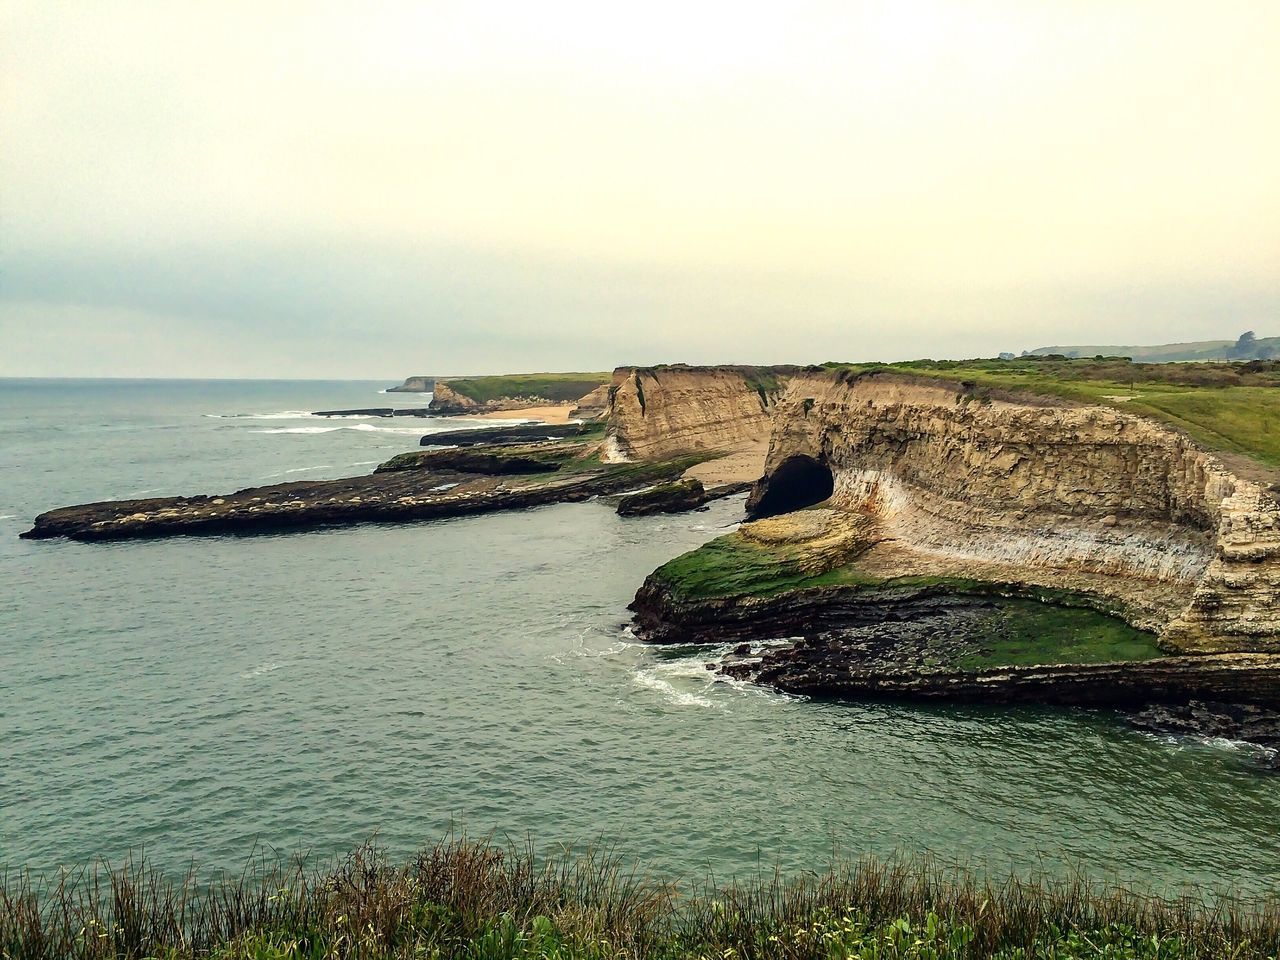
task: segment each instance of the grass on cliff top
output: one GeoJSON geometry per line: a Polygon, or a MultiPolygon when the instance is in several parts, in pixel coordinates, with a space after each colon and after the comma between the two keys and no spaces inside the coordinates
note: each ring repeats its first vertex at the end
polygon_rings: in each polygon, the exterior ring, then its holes
{"type": "Polygon", "coordinates": [[[539,398],[557,402],[576,401],[605,383],[612,382],[613,372],[539,373],[473,377],[442,380],[449,388],[462,395],[481,403],[502,398],[524,399],[539,398]]]}
{"type": "Polygon", "coordinates": [[[1075,876],[1063,880],[1046,875],[983,877],[927,859],[838,861],[828,869],[791,876],[762,872],[742,882],[693,884],[654,879],[630,869],[616,856],[590,851],[539,859],[530,845],[502,847],[464,839],[441,842],[397,863],[367,845],[327,868],[256,860],[247,869],[204,884],[193,875],[169,877],[141,864],[93,865],[46,883],[17,870],[0,877],[0,957],[30,960],[161,958],[168,960],[297,960],[423,958],[485,960],[957,960],[964,958],[1162,960],[1213,957],[1259,960],[1280,953],[1280,901],[1208,901],[1194,894],[1168,901],[1075,876]]]}
{"type": "Polygon", "coordinates": [[[1114,407],[1148,417],[1181,429],[1206,448],[1244,455],[1270,467],[1280,467],[1280,362],[1143,364],[1116,358],[1074,359],[1029,357],[1011,360],[917,361],[889,364],[828,364],[824,366],[850,376],[862,373],[891,372],[961,382],[973,399],[980,402],[996,391],[1034,394],[1114,407]]]}

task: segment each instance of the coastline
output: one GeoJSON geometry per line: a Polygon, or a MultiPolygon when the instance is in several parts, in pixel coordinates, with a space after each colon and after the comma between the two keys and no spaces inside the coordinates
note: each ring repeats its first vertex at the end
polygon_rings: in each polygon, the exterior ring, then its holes
{"type": "Polygon", "coordinates": [[[505,421],[532,420],[555,425],[570,423],[570,414],[577,406],[576,402],[563,404],[490,411],[481,413],[454,414],[449,419],[484,421],[505,421]]]}

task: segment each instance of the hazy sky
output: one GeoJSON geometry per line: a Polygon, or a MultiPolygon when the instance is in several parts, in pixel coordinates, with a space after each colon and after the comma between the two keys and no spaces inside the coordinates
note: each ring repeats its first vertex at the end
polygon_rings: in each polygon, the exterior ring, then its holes
{"type": "Polygon", "coordinates": [[[445,2],[0,2],[0,375],[370,376],[600,367],[662,361],[777,362],[985,355],[1061,342],[1138,342],[1280,333],[1280,4],[1266,0],[1037,0],[834,2],[445,2]]]}

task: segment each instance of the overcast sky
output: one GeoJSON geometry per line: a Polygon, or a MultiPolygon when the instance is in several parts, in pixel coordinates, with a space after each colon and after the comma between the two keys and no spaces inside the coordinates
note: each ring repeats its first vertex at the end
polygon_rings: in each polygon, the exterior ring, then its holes
{"type": "Polygon", "coordinates": [[[411,374],[598,368],[649,362],[783,362],[986,355],[1056,343],[1128,343],[1280,333],[1280,3],[1252,0],[973,0],[605,3],[599,0],[492,3],[46,2],[0,0],[0,375],[399,377],[411,374]]]}

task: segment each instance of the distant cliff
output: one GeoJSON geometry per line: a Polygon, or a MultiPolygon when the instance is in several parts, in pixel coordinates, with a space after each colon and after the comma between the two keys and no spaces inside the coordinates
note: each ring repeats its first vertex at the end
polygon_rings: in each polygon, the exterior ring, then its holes
{"type": "Polygon", "coordinates": [[[1202,341],[1153,345],[1085,345],[1041,347],[1028,351],[1023,355],[1038,356],[1061,355],[1069,358],[1116,357],[1127,357],[1137,362],[1158,363],[1204,361],[1261,360],[1280,358],[1280,337],[1257,338],[1251,331],[1234,340],[1202,341]]]}
{"type": "Polygon", "coordinates": [[[442,415],[517,410],[540,406],[549,406],[573,403],[583,400],[611,380],[611,373],[573,373],[543,373],[437,378],[431,410],[442,415]]]}
{"type": "Polygon", "coordinates": [[[430,376],[413,376],[407,378],[401,385],[388,388],[387,393],[420,393],[433,392],[435,385],[435,378],[430,376]]]}

